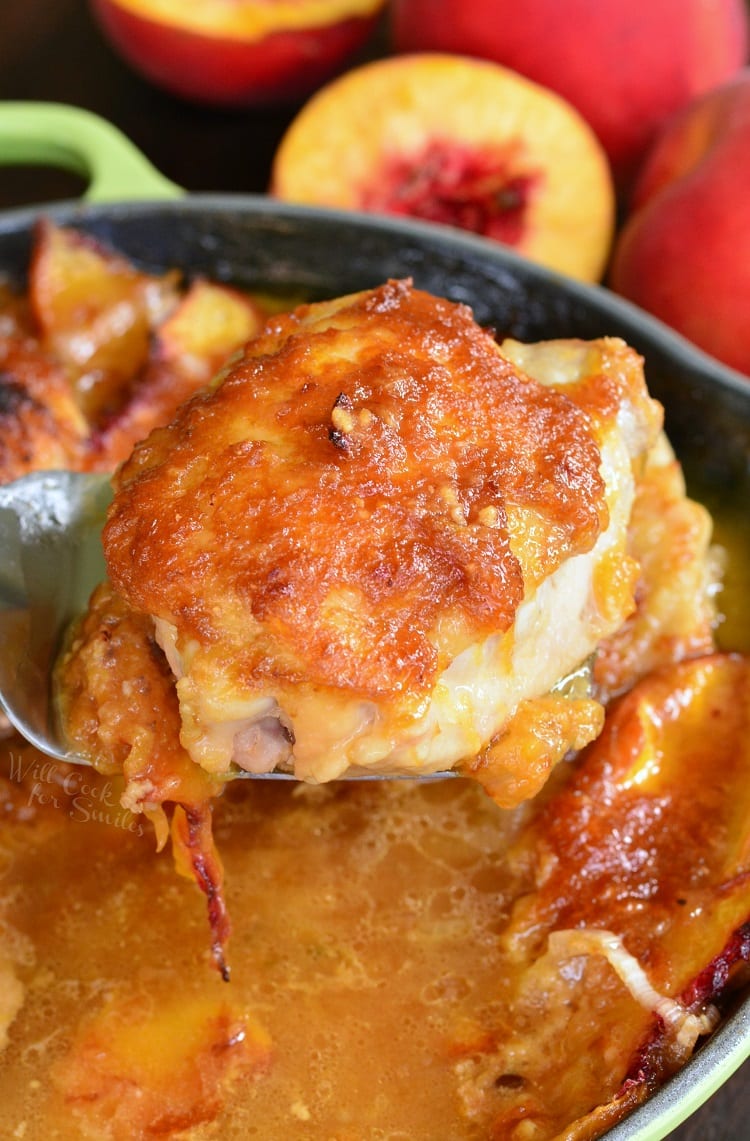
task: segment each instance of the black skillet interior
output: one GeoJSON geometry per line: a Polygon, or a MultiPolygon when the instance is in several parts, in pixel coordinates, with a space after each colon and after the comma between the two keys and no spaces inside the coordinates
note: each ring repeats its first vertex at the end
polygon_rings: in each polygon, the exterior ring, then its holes
{"type": "MultiPolygon", "coordinates": [[[[697,351],[658,323],[605,290],[578,285],[527,262],[486,241],[433,226],[289,206],[261,198],[199,196],[168,203],[137,203],[101,206],[62,205],[45,211],[57,220],[82,227],[151,270],[179,267],[191,275],[203,275],[249,288],[299,292],[311,298],[332,296],[378,284],[389,277],[411,276],[418,287],[471,304],[478,321],[502,334],[528,341],[556,337],[621,336],[645,355],[649,388],[665,404],[668,432],[688,470],[699,471],[701,482],[739,489],[750,477],[750,382],[697,351]]],[[[35,211],[14,211],[0,218],[0,270],[20,279],[26,270],[35,211]]]]}

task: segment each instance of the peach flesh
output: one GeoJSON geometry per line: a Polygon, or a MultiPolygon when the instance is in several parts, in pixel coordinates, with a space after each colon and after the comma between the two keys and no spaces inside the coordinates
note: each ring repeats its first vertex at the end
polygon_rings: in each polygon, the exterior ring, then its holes
{"type": "Polygon", "coordinates": [[[409,216],[459,227],[511,245],[519,245],[523,237],[526,207],[541,174],[514,174],[507,149],[497,150],[463,147],[455,143],[435,140],[426,144],[422,151],[408,156],[394,155],[387,158],[377,187],[362,190],[363,209],[409,216]]]}

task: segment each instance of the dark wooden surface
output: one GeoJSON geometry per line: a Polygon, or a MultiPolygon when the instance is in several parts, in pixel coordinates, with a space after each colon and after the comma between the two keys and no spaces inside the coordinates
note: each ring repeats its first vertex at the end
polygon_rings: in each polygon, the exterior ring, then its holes
{"type": "MultiPolygon", "coordinates": [[[[281,134],[294,114],[295,107],[226,112],[188,105],[159,92],[133,74],[109,49],[91,18],[85,0],[0,0],[0,99],[49,100],[67,102],[95,111],[120,127],[166,176],[190,191],[264,192],[267,188],[271,159],[281,134]]],[[[690,1120],[672,1134],[673,1141],[743,1141],[750,1138],[750,1072],[747,1065],[690,1120]]],[[[78,196],[83,184],[73,175],[37,168],[17,169],[0,168],[0,209],[78,196]]],[[[382,28],[365,54],[384,49],[388,41],[382,28]]]]}

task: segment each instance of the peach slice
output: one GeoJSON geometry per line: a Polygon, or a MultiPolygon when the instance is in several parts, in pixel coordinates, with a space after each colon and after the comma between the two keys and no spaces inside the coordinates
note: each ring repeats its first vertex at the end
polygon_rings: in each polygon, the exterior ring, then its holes
{"type": "Polygon", "coordinates": [[[84,233],[57,226],[45,219],[38,225],[29,278],[31,308],[42,348],[67,369],[83,413],[94,420],[108,407],[117,404],[131,377],[147,363],[151,333],[159,320],[177,300],[177,281],[174,273],[156,277],[139,271],[135,266],[84,233]]]}
{"type": "Polygon", "coordinates": [[[158,333],[159,349],[164,359],[182,362],[186,369],[191,367],[200,378],[200,383],[205,383],[230,354],[259,332],[264,322],[264,313],[251,297],[231,287],[197,278],[191,285],[180,304],[161,326],[158,333]]]}
{"type": "Polygon", "coordinates": [[[265,1030],[246,1010],[233,1008],[228,1002],[198,995],[166,993],[164,986],[154,993],[135,980],[131,994],[110,998],[82,1025],[67,1052],[54,1071],[54,1086],[66,1113],[78,1123],[85,1136],[107,1137],[112,1141],[129,1141],[134,1138],[173,1137],[219,1116],[239,1082],[267,1071],[271,1058],[271,1041],[265,1030]]]}
{"type": "Polygon", "coordinates": [[[388,58],[352,70],[317,93],[299,112],[281,141],[273,162],[271,192],[280,198],[303,203],[412,216],[473,231],[514,247],[519,253],[573,277],[595,282],[601,276],[613,235],[614,195],[608,162],[594,134],[578,113],[562,99],[499,65],[440,53],[388,58]]]}
{"type": "Polygon", "coordinates": [[[209,381],[231,355],[260,330],[266,314],[252,298],[232,288],[202,279],[193,281],[180,301],[153,333],[149,360],[145,368],[135,377],[121,405],[113,411],[93,438],[89,466],[98,470],[109,470],[129,457],[136,443],[147,436],[154,427],[168,422],[180,403],[209,381]]]}
{"type": "Polygon", "coordinates": [[[333,75],[364,43],[372,31],[385,0],[247,0],[101,0],[92,0],[92,9],[105,35],[135,70],[172,93],[195,101],[224,106],[246,106],[303,97],[333,75]]]}

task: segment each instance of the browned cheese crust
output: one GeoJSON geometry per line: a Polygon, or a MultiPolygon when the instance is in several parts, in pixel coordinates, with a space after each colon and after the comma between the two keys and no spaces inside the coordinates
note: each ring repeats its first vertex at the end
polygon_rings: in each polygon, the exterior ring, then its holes
{"type": "Polygon", "coordinates": [[[112,582],[135,608],[174,623],[184,636],[208,645],[230,632],[237,674],[248,687],[272,680],[346,688],[369,696],[428,693],[439,671],[459,650],[492,632],[507,630],[524,595],[524,571],[510,544],[505,505],[532,510],[543,524],[525,560],[538,582],[572,554],[590,549],[607,520],[599,450],[587,413],[565,394],[531,381],[501,355],[491,336],[477,327],[468,308],[420,292],[405,282],[390,282],[374,291],[275,318],[216,387],[198,395],[181,408],[171,425],[152,433],[120,471],[104,541],[112,582]]]}

